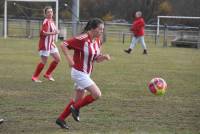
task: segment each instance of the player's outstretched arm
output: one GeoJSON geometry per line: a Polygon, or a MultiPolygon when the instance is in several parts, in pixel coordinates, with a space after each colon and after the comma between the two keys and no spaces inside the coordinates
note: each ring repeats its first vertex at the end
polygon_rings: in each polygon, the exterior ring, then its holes
{"type": "Polygon", "coordinates": [[[96,61],[97,63],[102,62],[105,60],[110,60],[111,58],[109,54],[105,54],[103,55],[104,54],[100,55],[96,58],[96,61]]]}
{"type": "Polygon", "coordinates": [[[44,35],[55,35],[61,33],[59,32],[61,31],[57,30],[53,32],[47,32],[43,31],[44,35]]]}

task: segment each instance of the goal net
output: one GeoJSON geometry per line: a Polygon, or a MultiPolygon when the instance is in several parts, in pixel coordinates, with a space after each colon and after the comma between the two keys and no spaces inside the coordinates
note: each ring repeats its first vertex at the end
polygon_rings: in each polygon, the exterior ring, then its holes
{"type": "Polygon", "coordinates": [[[178,16],[158,16],[157,19],[157,40],[156,45],[163,44],[163,46],[166,46],[171,44],[172,46],[183,47],[187,47],[198,48],[199,46],[200,30],[199,27],[200,21],[200,17],[196,17],[178,16]]]}
{"type": "Polygon", "coordinates": [[[55,21],[57,28],[58,26],[58,0],[5,0],[4,9],[4,38],[7,38],[7,36],[13,37],[28,37],[30,38],[36,36],[38,37],[39,33],[39,30],[41,26],[41,24],[44,18],[43,13],[43,9],[47,4],[51,5],[55,5],[55,21]],[[38,19],[33,18],[32,15],[31,15],[27,13],[31,11],[37,13],[35,12],[39,12],[42,15],[37,18],[38,19]],[[16,16],[15,14],[15,16],[10,12],[8,11],[13,8],[13,9],[21,15],[16,16]],[[31,7],[31,3],[38,4],[39,9],[35,9],[31,7]],[[29,6],[26,5],[30,4],[29,5],[29,6]],[[43,5],[45,6],[40,6],[43,5]]]}

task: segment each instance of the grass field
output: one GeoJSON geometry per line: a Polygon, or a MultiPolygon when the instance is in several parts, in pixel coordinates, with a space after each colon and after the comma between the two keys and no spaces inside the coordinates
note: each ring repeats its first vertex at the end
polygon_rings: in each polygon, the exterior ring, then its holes
{"type": "Polygon", "coordinates": [[[101,89],[102,93],[102,98],[94,103],[81,109],[81,123],[76,123],[71,116],[66,120],[70,126],[70,130],[63,130],[55,125],[55,120],[73,95],[73,83],[70,77],[70,70],[62,54],[62,61],[59,65],[54,74],[56,82],[49,82],[42,78],[43,82],[40,84],[31,82],[31,76],[39,59],[37,52],[37,39],[30,40],[26,39],[16,39],[10,38],[6,40],[0,38],[0,116],[6,120],[0,127],[0,134],[73,134],[99,134],[103,133],[108,134],[194,134],[200,134],[200,50],[184,48],[175,48],[169,47],[167,48],[157,47],[153,44],[148,44],[149,52],[147,56],[142,54],[142,50],[139,44],[132,54],[128,55],[122,51],[128,47],[128,43],[124,44],[113,42],[108,42],[104,44],[103,51],[113,56],[111,61],[95,65],[95,68],[92,77],[101,89]],[[166,94],[162,97],[151,94],[147,88],[147,84],[152,78],[158,76],[162,77],[168,82],[168,88],[166,94]]]}

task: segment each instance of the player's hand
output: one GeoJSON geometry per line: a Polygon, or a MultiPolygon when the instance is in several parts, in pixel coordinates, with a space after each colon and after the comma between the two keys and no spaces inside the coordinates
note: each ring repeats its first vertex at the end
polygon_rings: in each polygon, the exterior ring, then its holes
{"type": "Polygon", "coordinates": [[[55,34],[59,34],[60,32],[61,31],[57,30],[56,29],[55,34]]]}
{"type": "Polygon", "coordinates": [[[105,55],[106,60],[110,60],[111,58],[109,54],[105,54],[104,57],[105,55]]]}
{"type": "Polygon", "coordinates": [[[105,55],[101,55],[96,58],[97,63],[98,62],[101,62],[105,60],[110,60],[111,58],[109,54],[103,54],[105,55]]]}
{"type": "Polygon", "coordinates": [[[70,60],[69,62],[68,60],[68,64],[70,68],[74,66],[74,61],[70,60]]]}
{"type": "Polygon", "coordinates": [[[60,32],[60,30],[57,30],[57,34],[61,33],[60,32]]]}

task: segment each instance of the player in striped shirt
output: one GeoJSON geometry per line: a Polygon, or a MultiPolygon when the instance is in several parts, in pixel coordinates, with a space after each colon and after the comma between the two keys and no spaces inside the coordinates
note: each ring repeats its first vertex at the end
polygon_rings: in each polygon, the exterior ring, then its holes
{"type": "Polygon", "coordinates": [[[91,103],[101,97],[101,92],[99,88],[96,84],[90,77],[93,67],[93,63],[96,62],[101,62],[105,60],[110,60],[110,56],[106,53],[105,55],[101,53],[101,48],[102,44],[101,39],[103,32],[104,28],[104,24],[102,20],[97,18],[92,18],[94,19],[89,20],[82,34],[71,39],[64,41],[64,42],[61,46],[61,48],[69,65],[71,68],[71,76],[75,83],[75,96],[74,100],[71,100],[67,105],[65,109],[60,115],[56,121],[56,125],[57,124],[62,128],[67,129],[69,128],[65,121],[64,121],[68,116],[71,112],[75,121],[79,121],[79,109],[84,106],[91,103]],[[74,52],[73,57],[70,55],[69,50],[73,50],[74,52]],[[86,95],[86,91],[90,93],[86,95]]]}
{"type": "Polygon", "coordinates": [[[54,41],[55,41],[56,36],[59,32],[59,31],[56,27],[53,20],[53,10],[51,7],[47,7],[44,9],[44,13],[46,18],[44,19],[42,27],[40,31],[40,35],[39,46],[38,51],[39,49],[39,55],[41,56],[41,60],[38,64],[32,77],[32,81],[37,82],[42,82],[39,80],[39,76],[44,67],[47,62],[49,56],[50,54],[53,58],[53,60],[50,64],[49,67],[44,75],[45,78],[51,81],[55,81],[53,77],[52,78],[52,73],[54,69],[55,69],[57,65],[60,61],[60,55],[58,50],[56,46],[54,41]]]}

